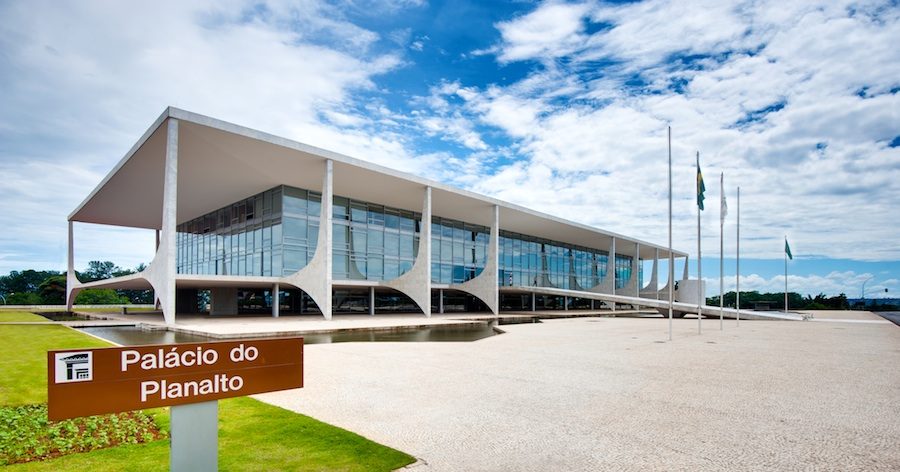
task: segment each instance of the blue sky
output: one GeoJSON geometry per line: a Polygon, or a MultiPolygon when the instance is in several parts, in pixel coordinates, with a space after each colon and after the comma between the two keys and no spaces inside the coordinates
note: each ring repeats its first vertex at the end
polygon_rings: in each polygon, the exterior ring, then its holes
{"type": "MultiPolygon", "coordinates": [[[[742,288],[776,292],[783,287],[783,237],[788,236],[795,257],[790,266],[789,286],[796,292],[857,295],[868,277],[867,289],[900,292],[900,248],[897,210],[900,198],[900,10],[896,2],[846,1],[441,2],[420,0],[279,2],[230,0],[217,2],[7,1],[0,5],[0,167],[5,178],[0,193],[5,209],[0,214],[0,273],[28,268],[64,269],[66,215],[80,203],[167,105],[174,105],[653,242],[666,244],[666,126],[672,125],[675,189],[674,244],[696,256],[695,156],[698,150],[708,189],[703,221],[703,275],[718,289],[719,175],[724,172],[729,215],[725,223],[725,274],[734,279],[736,187],[741,186],[742,288]]],[[[147,231],[76,225],[76,267],[100,258],[129,268],[152,259],[153,235],[147,231]]]]}

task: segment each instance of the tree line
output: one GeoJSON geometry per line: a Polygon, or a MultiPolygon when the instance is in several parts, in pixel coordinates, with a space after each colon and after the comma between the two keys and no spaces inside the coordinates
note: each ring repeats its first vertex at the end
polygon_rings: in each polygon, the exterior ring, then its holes
{"type": "MultiPolygon", "coordinates": [[[[814,297],[810,295],[804,296],[795,292],[788,292],[788,309],[820,310],[846,310],[851,308],[845,293],[828,298],[823,292],[814,297]]],[[[740,291],[741,308],[752,309],[756,308],[763,309],[784,310],[784,292],[770,293],[762,293],[755,291],[740,291]]],[[[736,308],[736,292],[732,291],[724,294],[723,299],[725,307],[736,308]]],[[[706,298],[707,305],[714,306],[719,306],[719,296],[706,298]]]]}
{"type": "MultiPolygon", "coordinates": [[[[41,271],[29,269],[21,271],[11,271],[8,275],[0,276],[0,293],[6,305],[64,305],[67,285],[66,273],[58,271],[41,271]]],[[[85,289],[79,292],[75,300],[75,304],[150,304],[154,303],[152,290],[85,289]]],[[[80,282],[90,282],[137,273],[145,269],[147,265],[141,264],[133,269],[124,269],[109,261],[91,261],[84,271],[75,271],[80,282]]]]}

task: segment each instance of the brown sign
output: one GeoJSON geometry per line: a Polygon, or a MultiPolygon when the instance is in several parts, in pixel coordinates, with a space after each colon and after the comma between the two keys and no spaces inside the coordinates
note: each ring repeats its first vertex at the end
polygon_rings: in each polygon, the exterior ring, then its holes
{"type": "Polygon", "coordinates": [[[183,344],[153,345],[92,349],[48,351],[48,399],[49,419],[53,421],[83,416],[200,402],[303,387],[303,339],[298,337],[183,344]]]}

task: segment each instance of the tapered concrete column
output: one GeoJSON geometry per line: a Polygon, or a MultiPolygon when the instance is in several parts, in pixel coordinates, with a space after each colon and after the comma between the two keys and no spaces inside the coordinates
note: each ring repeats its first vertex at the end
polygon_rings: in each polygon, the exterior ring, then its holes
{"type": "Polygon", "coordinates": [[[490,231],[487,259],[484,270],[476,277],[461,284],[454,284],[452,288],[468,293],[478,298],[485,303],[495,316],[499,316],[499,206],[494,205],[492,209],[493,215],[490,231]]]}
{"type": "MultiPolygon", "coordinates": [[[[589,292],[608,294],[615,294],[616,270],[615,260],[616,254],[616,238],[612,236],[607,258],[606,276],[601,279],[598,285],[589,289],[589,292]]],[[[603,303],[610,307],[614,312],[616,303],[603,301],[603,303]]]]}
{"type": "Polygon", "coordinates": [[[156,254],[147,271],[147,278],[154,290],[155,297],[159,302],[166,324],[174,324],[176,307],[175,286],[175,279],[177,274],[176,257],[177,187],[178,175],[179,120],[169,117],[167,125],[167,136],[164,172],[162,212],[162,226],[160,230],[160,239],[156,254]]]}
{"type": "Polygon", "coordinates": [[[276,318],[280,317],[280,285],[276,283],[273,287],[272,294],[272,316],[276,318]]]}
{"type": "Polygon", "coordinates": [[[632,258],[630,264],[630,275],[621,291],[625,296],[639,296],[638,289],[639,291],[638,277],[639,243],[636,243],[634,256],[632,258]]]}
{"type": "Polygon", "coordinates": [[[68,220],[68,245],[67,268],[66,301],[67,311],[72,311],[74,300],[80,290],[80,282],[77,278],[74,267],[74,241],[73,222],[68,220]]]}
{"type": "Polygon", "coordinates": [[[616,280],[617,276],[616,265],[616,238],[612,237],[609,253],[609,264],[612,266],[607,268],[608,275],[611,275],[610,281],[611,285],[611,290],[607,293],[615,294],[617,281],[616,280]]]}
{"type": "Polygon", "coordinates": [[[375,287],[370,287],[369,290],[369,294],[368,313],[371,317],[375,315],[375,287]]]}
{"type": "Polygon", "coordinates": [[[640,272],[641,268],[640,263],[640,243],[635,242],[635,254],[632,260],[631,265],[632,270],[631,271],[630,290],[626,292],[636,297],[640,297],[640,291],[641,287],[640,280],[640,272]]]}
{"type": "Polygon", "coordinates": [[[431,316],[431,250],[432,190],[430,186],[425,189],[417,257],[411,269],[406,273],[383,284],[405,294],[417,304],[427,318],[431,316]]]}
{"type": "Polygon", "coordinates": [[[281,279],[283,283],[296,287],[304,291],[319,307],[326,320],[332,319],[332,293],[333,277],[332,272],[333,230],[332,226],[333,220],[332,210],[333,196],[333,160],[327,159],[325,164],[318,238],[315,253],[306,266],[297,272],[281,279]]]}
{"type": "Polygon", "coordinates": [[[158,250],[160,243],[160,232],[159,230],[155,230],[155,250],[158,250]]]}
{"type": "MultiPolygon", "coordinates": [[[[616,238],[612,237],[609,253],[609,264],[611,264],[611,270],[608,266],[608,274],[610,281],[610,291],[606,293],[616,294],[616,280],[617,276],[616,265],[616,238]]],[[[615,302],[610,302],[609,305],[612,311],[616,311],[616,306],[615,302]]]]}
{"type": "Polygon", "coordinates": [[[641,289],[640,296],[644,298],[652,298],[659,299],[658,273],[659,249],[656,249],[650,274],[650,279],[646,285],[641,289]]]}

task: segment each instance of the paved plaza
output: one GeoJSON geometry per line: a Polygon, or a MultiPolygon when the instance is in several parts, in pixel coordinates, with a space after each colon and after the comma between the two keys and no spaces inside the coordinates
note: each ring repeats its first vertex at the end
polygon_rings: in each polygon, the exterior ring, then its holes
{"type": "Polygon", "coordinates": [[[304,389],[258,395],[260,399],[351,430],[420,458],[413,470],[469,471],[562,470],[900,470],[900,328],[875,317],[816,315],[826,322],[744,321],[725,320],[725,331],[719,331],[719,320],[703,320],[703,335],[697,335],[697,319],[674,320],[674,341],[666,342],[668,321],[660,318],[587,318],[548,320],[543,323],[501,326],[505,334],[467,343],[345,343],[306,346],[304,389]]]}

